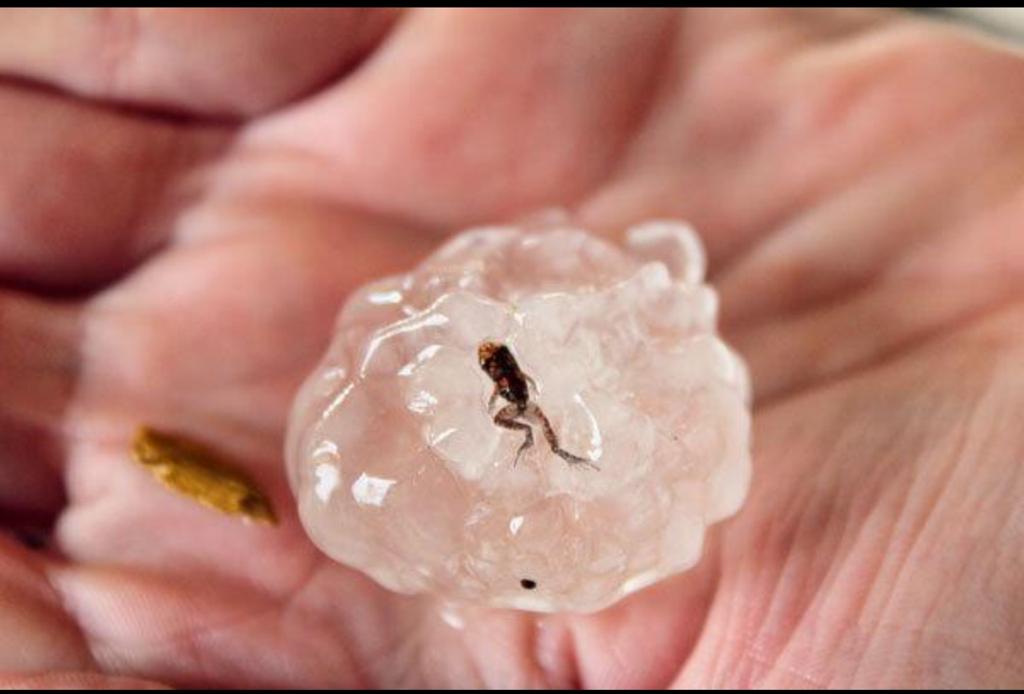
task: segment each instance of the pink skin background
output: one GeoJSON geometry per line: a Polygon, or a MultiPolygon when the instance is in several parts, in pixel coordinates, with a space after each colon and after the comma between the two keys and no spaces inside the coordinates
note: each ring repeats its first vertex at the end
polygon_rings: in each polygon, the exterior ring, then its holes
{"type": "Polygon", "coordinates": [[[102,687],[147,682],[176,686],[1018,686],[1024,683],[1024,302],[1024,55],[904,12],[712,10],[708,11],[2,10],[0,24],[0,517],[7,528],[53,523],[49,546],[32,551],[4,532],[0,550],[0,684],[102,687]],[[281,460],[283,428],[293,392],[325,347],[338,306],[353,286],[411,266],[450,232],[477,222],[513,218],[554,203],[610,237],[635,220],[674,215],[694,222],[708,244],[711,278],[722,294],[722,331],[749,361],[756,390],[754,487],[742,513],[713,531],[701,566],[590,617],[470,610],[461,630],[444,623],[434,598],[395,596],[316,552],[297,523],[281,460]],[[243,525],[166,492],[128,458],[129,437],[141,421],[199,437],[244,462],[271,495],[283,522],[276,528],[243,525]]]}

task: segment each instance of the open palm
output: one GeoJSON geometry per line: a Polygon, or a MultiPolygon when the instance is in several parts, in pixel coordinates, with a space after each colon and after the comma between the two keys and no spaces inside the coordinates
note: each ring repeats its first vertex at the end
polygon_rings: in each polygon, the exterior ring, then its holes
{"type": "Polygon", "coordinates": [[[181,686],[735,686],[972,686],[1024,684],[1024,466],[1024,127],[1024,58],[903,14],[866,12],[422,11],[402,15],[348,11],[6,11],[0,25],[0,386],[0,515],[10,529],[54,522],[48,547],[31,550],[8,534],[0,545],[0,683],[118,684],[123,677],[181,686]],[[447,233],[477,222],[514,218],[550,205],[566,206],[581,223],[610,234],[655,215],[687,218],[703,233],[722,300],[722,329],[751,365],[756,392],[754,484],[745,510],[712,532],[700,567],[588,617],[471,610],[456,625],[432,598],[396,596],[318,553],[300,528],[282,470],[282,436],[291,396],[326,346],[339,303],[361,282],[410,267],[447,233]],[[276,528],[245,525],[166,492],[128,458],[129,440],[141,422],[191,435],[244,462],[272,498],[282,521],[276,528]]]}

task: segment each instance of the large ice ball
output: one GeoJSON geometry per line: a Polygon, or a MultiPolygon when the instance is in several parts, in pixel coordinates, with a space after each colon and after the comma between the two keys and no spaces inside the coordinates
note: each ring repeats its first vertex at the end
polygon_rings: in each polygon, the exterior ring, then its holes
{"type": "Polygon", "coordinates": [[[705,257],[696,235],[683,223],[656,220],[627,230],[625,250],[569,225],[481,227],[454,237],[410,274],[385,279],[356,291],[341,312],[332,345],[297,397],[290,422],[287,449],[288,472],[303,524],[314,542],[334,559],[365,572],[387,588],[404,593],[430,592],[466,602],[541,611],[594,611],[699,561],[706,526],[737,512],[746,495],[750,473],[750,385],[744,362],[715,334],[716,294],[703,281],[705,257]],[[479,348],[485,342],[507,348],[514,370],[482,369],[479,348]],[[517,373],[527,385],[516,390],[517,373]]]}

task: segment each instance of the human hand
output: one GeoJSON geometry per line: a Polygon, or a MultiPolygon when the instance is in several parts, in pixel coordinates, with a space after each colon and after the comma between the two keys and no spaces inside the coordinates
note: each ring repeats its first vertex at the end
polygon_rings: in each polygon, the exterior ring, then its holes
{"type": "Polygon", "coordinates": [[[0,268],[0,512],[7,527],[54,520],[52,546],[37,551],[0,539],[0,670],[5,684],[120,684],[119,676],[179,686],[893,686],[1010,686],[1024,682],[1024,604],[1017,598],[1024,571],[1024,434],[1016,423],[1024,404],[1024,188],[1024,63],[1020,56],[906,15],[868,11],[416,11],[404,16],[343,11],[4,11],[0,24],[0,268]],[[723,332],[749,361],[756,390],[753,487],[742,513],[712,531],[700,566],[589,617],[470,610],[461,629],[447,624],[434,599],[393,595],[316,551],[298,524],[280,460],[285,419],[295,388],[320,356],[346,292],[364,281],[410,267],[447,232],[555,204],[608,235],[650,216],[678,216],[693,222],[709,246],[711,279],[721,292],[723,332]],[[247,526],[166,492],[128,458],[130,436],[142,422],[207,440],[245,464],[274,501],[281,526],[247,526]]]}

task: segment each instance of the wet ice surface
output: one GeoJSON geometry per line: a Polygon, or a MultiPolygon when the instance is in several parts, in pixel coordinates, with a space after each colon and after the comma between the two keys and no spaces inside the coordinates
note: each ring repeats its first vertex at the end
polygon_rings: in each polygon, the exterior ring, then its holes
{"type": "Polygon", "coordinates": [[[289,477],[306,531],[324,552],[397,592],[433,592],[455,601],[542,611],[594,611],[658,580],[693,566],[699,560],[706,526],[736,513],[746,496],[750,473],[750,384],[743,361],[715,335],[716,295],[703,281],[704,257],[697,237],[684,223],[653,221],[628,230],[624,249],[570,226],[479,228],[456,236],[409,274],[384,279],[355,292],[341,312],[331,348],[296,398],[289,427],[287,459],[289,477]],[[591,461],[598,469],[569,464],[551,451],[537,426],[534,446],[513,466],[524,433],[495,426],[492,414],[508,403],[501,399],[488,411],[494,385],[478,364],[477,347],[488,339],[508,346],[536,387],[530,398],[547,415],[563,449],[591,461]]]}

